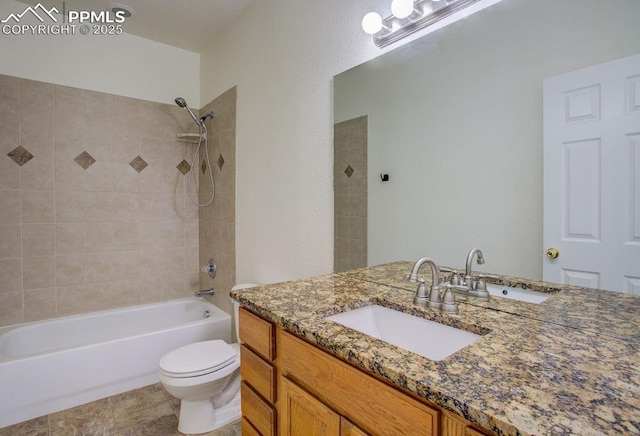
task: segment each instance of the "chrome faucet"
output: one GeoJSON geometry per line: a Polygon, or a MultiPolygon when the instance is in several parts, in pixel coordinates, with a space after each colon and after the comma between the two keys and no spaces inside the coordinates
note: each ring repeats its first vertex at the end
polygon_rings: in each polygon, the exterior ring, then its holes
{"type": "Polygon", "coordinates": [[[195,297],[199,298],[205,296],[205,295],[209,296],[213,296],[215,293],[215,292],[214,288],[210,288],[212,289],[196,291],[195,293],[195,297]]]}
{"type": "MultiPolygon", "coordinates": [[[[466,289],[466,293],[471,296],[477,297],[483,299],[489,299],[490,297],[489,292],[488,294],[486,283],[484,279],[489,278],[497,279],[498,276],[487,274],[477,274],[477,279],[474,280],[472,276],[472,265],[473,259],[477,254],[477,264],[485,264],[482,252],[479,248],[473,248],[468,254],[466,261],[465,274],[463,280],[459,283],[466,289]]],[[[454,290],[461,293],[462,289],[454,286],[454,290]]],[[[451,284],[454,285],[453,278],[451,284]]]]}
{"type": "MultiPolygon", "coordinates": [[[[410,274],[408,277],[408,281],[413,283],[417,283],[419,281],[418,276],[419,269],[420,269],[423,264],[429,262],[434,263],[431,259],[427,257],[423,257],[418,260],[414,265],[410,274]]],[[[438,277],[439,279],[439,274],[438,277]]]]}
{"type": "Polygon", "coordinates": [[[482,252],[479,248],[473,248],[468,254],[466,261],[465,273],[463,285],[466,285],[468,290],[470,291],[474,289],[472,277],[471,278],[472,270],[472,264],[474,256],[477,254],[477,264],[484,264],[484,258],[482,252]]]}
{"type": "Polygon", "coordinates": [[[458,308],[453,291],[453,287],[448,284],[444,293],[441,293],[439,285],[440,281],[439,269],[433,260],[427,257],[423,257],[416,262],[408,278],[410,282],[418,282],[419,284],[414,297],[413,304],[421,306],[436,309],[451,313],[457,313],[458,308]],[[429,292],[426,291],[425,279],[418,279],[418,273],[423,264],[428,264],[431,270],[432,282],[429,292]]]}

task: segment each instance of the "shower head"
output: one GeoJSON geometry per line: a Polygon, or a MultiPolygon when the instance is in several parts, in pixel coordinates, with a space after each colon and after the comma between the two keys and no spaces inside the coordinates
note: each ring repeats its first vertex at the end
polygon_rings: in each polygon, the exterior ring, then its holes
{"type": "MultiPolygon", "coordinates": [[[[194,121],[195,121],[198,126],[202,127],[203,125],[203,119],[199,119],[192,111],[187,104],[184,98],[180,97],[175,98],[175,103],[180,107],[186,109],[194,121]]],[[[205,117],[202,118],[206,118],[206,115],[205,117]]]]}

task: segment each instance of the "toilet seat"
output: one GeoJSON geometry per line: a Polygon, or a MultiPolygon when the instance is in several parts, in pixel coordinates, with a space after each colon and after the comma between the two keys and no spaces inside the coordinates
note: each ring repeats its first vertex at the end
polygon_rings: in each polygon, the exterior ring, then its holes
{"type": "Polygon", "coordinates": [[[164,355],[159,362],[160,370],[163,374],[169,377],[182,378],[196,377],[216,372],[231,365],[239,359],[238,352],[231,346],[222,340],[212,340],[189,344],[178,348],[164,355]]]}

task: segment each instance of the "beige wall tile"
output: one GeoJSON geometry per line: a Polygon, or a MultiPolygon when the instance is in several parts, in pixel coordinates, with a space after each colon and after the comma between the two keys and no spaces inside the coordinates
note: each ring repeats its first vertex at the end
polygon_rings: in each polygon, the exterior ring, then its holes
{"type": "MultiPolygon", "coordinates": [[[[168,140],[163,140],[156,138],[141,138],[140,143],[140,156],[150,165],[160,166],[165,164],[164,159],[164,146],[165,148],[168,140]]],[[[179,159],[175,164],[179,163],[179,159]]]]}
{"type": "Polygon", "coordinates": [[[85,283],[86,279],[86,268],[87,262],[85,254],[71,254],[69,255],[60,255],[56,256],[56,286],[62,286],[75,285],[85,283]]]}
{"type": "Polygon", "coordinates": [[[22,223],[54,223],[54,191],[28,190],[30,191],[22,191],[22,223]]]}
{"type": "Polygon", "coordinates": [[[73,286],[61,286],[57,287],[57,299],[56,303],[58,316],[64,316],[81,313],[85,313],[90,311],[92,306],[92,296],[87,285],[75,285],[73,286]]]}
{"type": "Polygon", "coordinates": [[[64,223],[60,224],[56,224],[55,228],[56,246],[56,254],[60,255],[69,254],[77,254],[85,252],[85,223],[64,223]]]}
{"type": "Polygon", "coordinates": [[[85,191],[112,191],[114,187],[114,170],[112,162],[106,162],[96,161],[95,163],[85,170],[86,177],[85,182],[85,191]]]}
{"type": "Polygon", "coordinates": [[[51,84],[29,80],[21,80],[21,131],[22,145],[36,156],[41,157],[53,158],[53,145],[54,101],[55,87],[51,84]]]}
{"type": "Polygon", "coordinates": [[[23,256],[21,247],[22,241],[22,224],[10,224],[4,225],[0,224],[0,258],[14,258],[23,256]]]}
{"type": "Polygon", "coordinates": [[[23,322],[23,296],[22,292],[11,292],[9,293],[0,293],[0,326],[5,326],[23,322]]]}
{"type": "Polygon", "coordinates": [[[22,224],[22,244],[23,256],[27,257],[40,256],[47,256],[55,254],[55,239],[54,224],[22,224]]]}
{"type": "Polygon", "coordinates": [[[185,261],[184,268],[184,272],[199,272],[200,268],[199,261],[199,250],[195,247],[185,247],[185,252],[184,257],[185,261]]]}
{"type": "Polygon", "coordinates": [[[140,220],[141,215],[144,210],[145,205],[140,202],[139,199],[138,194],[134,193],[126,193],[116,192],[113,196],[113,221],[120,221],[131,222],[140,220]]]}
{"type": "Polygon", "coordinates": [[[0,189],[20,189],[20,167],[3,152],[0,156],[0,189]]]}
{"type": "Polygon", "coordinates": [[[0,75],[0,100],[3,104],[0,104],[0,155],[4,155],[18,145],[20,140],[20,99],[21,79],[4,75],[0,75]]]}
{"type": "Polygon", "coordinates": [[[195,220],[189,220],[185,222],[185,247],[198,247],[199,233],[199,221],[195,220]]]}
{"type": "Polygon", "coordinates": [[[0,324],[40,319],[191,295],[184,290],[199,288],[199,209],[185,199],[185,177],[175,168],[184,158],[191,159],[192,147],[176,141],[176,135],[194,127],[184,110],[173,105],[148,102],[62,86],[0,76],[0,227],[0,294],[8,303],[0,317],[0,324]],[[21,168],[5,155],[17,146],[22,134],[23,144],[35,157],[21,168]],[[84,150],[97,161],[85,170],[73,160],[84,150]],[[128,163],[139,154],[150,164],[139,175],[128,163]]]}
{"type": "Polygon", "coordinates": [[[43,158],[37,156],[21,167],[21,189],[47,190],[54,188],[54,161],[50,158],[43,158]]]}
{"type": "Polygon", "coordinates": [[[7,259],[0,259],[0,293],[5,293],[9,292],[22,291],[22,258],[9,258],[7,259]]]}
{"type": "Polygon", "coordinates": [[[140,237],[139,224],[135,222],[113,222],[113,250],[124,250],[137,249],[139,246],[140,237]]]}
{"type": "Polygon", "coordinates": [[[110,222],[96,222],[87,224],[86,239],[86,252],[96,252],[113,250],[113,224],[110,222]]]}
{"type": "Polygon", "coordinates": [[[116,192],[128,192],[133,193],[138,192],[139,188],[138,187],[139,174],[127,163],[113,163],[113,190],[116,192]]]}
{"type": "Polygon", "coordinates": [[[85,222],[85,193],[82,191],[60,191],[55,193],[55,218],[57,223],[64,223],[85,222]]]}
{"type": "Polygon", "coordinates": [[[40,289],[54,287],[56,274],[55,260],[55,256],[40,256],[36,257],[24,257],[23,282],[24,290],[40,289]]]}
{"type": "Polygon", "coordinates": [[[164,184],[162,179],[164,175],[164,167],[157,165],[148,165],[139,175],[139,192],[148,192],[157,193],[163,191],[164,184]]]}
{"type": "Polygon", "coordinates": [[[54,163],[55,171],[55,191],[83,191],[85,186],[86,171],[71,158],[66,158],[60,160],[56,159],[54,163]]]}
{"type": "Polygon", "coordinates": [[[59,86],[56,86],[54,127],[54,137],[55,155],[56,159],[68,158],[73,159],[84,150],[85,130],[85,110],[84,91],[77,89],[59,86]]]}
{"type": "Polygon", "coordinates": [[[85,192],[85,214],[87,223],[96,222],[105,222],[114,220],[115,208],[115,199],[116,193],[110,192],[85,192]]]}
{"type": "Polygon", "coordinates": [[[45,289],[30,290],[24,292],[24,322],[30,322],[53,318],[56,316],[56,288],[47,288],[45,289]]]}
{"type": "Polygon", "coordinates": [[[21,223],[21,192],[18,190],[0,190],[0,224],[21,223]]]}

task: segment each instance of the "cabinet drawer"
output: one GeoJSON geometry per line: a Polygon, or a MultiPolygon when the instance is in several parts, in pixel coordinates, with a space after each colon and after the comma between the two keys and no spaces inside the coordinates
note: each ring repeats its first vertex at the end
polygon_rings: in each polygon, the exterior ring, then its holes
{"type": "Polygon", "coordinates": [[[437,435],[439,431],[439,411],[424,404],[328,354],[292,335],[283,331],[279,338],[280,344],[279,366],[285,375],[294,379],[299,384],[316,396],[323,402],[351,421],[363,430],[373,435],[437,435]]]}
{"type": "Polygon", "coordinates": [[[241,345],[241,375],[242,379],[247,381],[256,391],[271,403],[275,403],[276,399],[276,371],[274,367],[244,345],[241,345]]]}
{"type": "Polygon", "coordinates": [[[260,434],[252,425],[246,418],[243,418],[241,422],[241,435],[244,436],[261,436],[260,434]]]}
{"type": "Polygon", "coordinates": [[[273,324],[246,310],[241,308],[239,312],[239,322],[240,338],[242,342],[262,357],[270,361],[275,360],[275,335],[274,337],[275,328],[273,324]]]}
{"type": "Polygon", "coordinates": [[[274,408],[266,402],[247,384],[243,381],[241,384],[241,400],[242,416],[248,420],[258,432],[264,436],[274,436],[276,427],[276,412],[274,408]]]}

